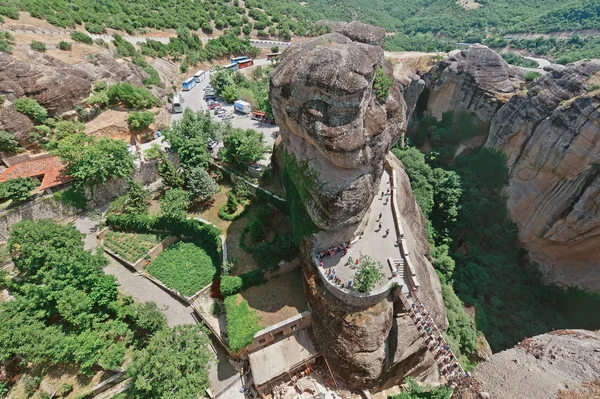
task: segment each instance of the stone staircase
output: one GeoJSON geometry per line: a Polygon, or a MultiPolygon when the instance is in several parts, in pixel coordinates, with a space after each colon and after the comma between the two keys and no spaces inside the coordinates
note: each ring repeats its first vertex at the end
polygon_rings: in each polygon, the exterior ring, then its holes
{"type": "Polygon", "coordinates": [[[400,298],[404,306],[418,330],[422,338],[426,341],[428,349],[433,355],[438,365],[438,369],[451,387],[455,387],[461,379],[469,377],[469,373],[465,372],[446,340],[443,336],[441,331],[436,325],[424,306],[419,300],[414,290],[407,296],[400,292],[400,298]]]}

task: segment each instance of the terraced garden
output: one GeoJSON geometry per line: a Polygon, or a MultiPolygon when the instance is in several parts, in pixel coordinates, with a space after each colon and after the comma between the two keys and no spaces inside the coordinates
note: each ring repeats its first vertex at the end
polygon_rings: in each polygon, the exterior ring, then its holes
{"type": "Polygon", "coordinates": [[[105,247],[129,262],[134,263],[148,253],[150,249],[157,245],[157,244],[165,238],[161,235],[151,234],[140,234],[116,232],[111,231],[106,234],[104,241],[105,247]]]}

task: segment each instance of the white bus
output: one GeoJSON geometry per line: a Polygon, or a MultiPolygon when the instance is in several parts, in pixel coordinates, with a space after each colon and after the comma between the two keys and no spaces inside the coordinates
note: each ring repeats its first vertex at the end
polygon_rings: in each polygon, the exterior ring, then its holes
{"type": "Polygon", "coordinates": [[[182,100],[181,96],[178,93],[173,95],[172,104],[172,113],[179,113],[183,112],[182,100]]]}
{"type": "Polygon", "coordinates": [[[198,83],[199,83],[204,80],[206,76],[206,72],[201,70],[194,74],[194,80],[198,83]]]}

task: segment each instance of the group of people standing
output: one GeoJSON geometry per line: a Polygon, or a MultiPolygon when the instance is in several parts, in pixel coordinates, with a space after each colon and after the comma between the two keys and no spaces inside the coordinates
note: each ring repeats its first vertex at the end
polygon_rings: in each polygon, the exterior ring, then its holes
{"type": "Polygon", "coordinates": [[[443,337],[432,318],[423,305],[416,296],[416,291],[413,289],[410,294],[412,301],[409,311],[410,316],[417,327],[421,337],[425,338],[428,349],[432,352],[441,372],[451,384],[452,388],[456,385],[460,378],[468,377],[468,373],[463,370],[451,349],[443,337]]]}

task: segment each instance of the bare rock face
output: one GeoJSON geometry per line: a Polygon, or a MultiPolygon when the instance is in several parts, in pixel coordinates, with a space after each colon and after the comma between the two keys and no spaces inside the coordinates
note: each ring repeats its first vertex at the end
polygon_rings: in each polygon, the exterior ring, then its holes
{"type": "Polygon", "coordinates": [[[32,97],[48,110],[51,115],[57,115],[74,108],[77,103],[88,96],[93,79],[90,75],[69,65],[61,62],[49,56],[35,53],[31,57],[38,57],[36,64],[19,61],[9,54],[0,52],[0,91],[7,99],[12,100],[24,96],[32,97]]]}
{"type": "Polygon", "coordinates": [[[6,101],[4,104],[0,106],[0,130],[12,133],[16,140],[22,145],[26,144],[28,139],[28,134],[34,130],[34,126],[31,120],[26,116],[17,111],[13,104],[6,101]]]}
{"type": "Polygon", "coordinates": [[[385,101],[378,100],[373,87],[377,68],[382,67],[390,77],[392,68],[384,62],[383,49],[378,45],[366,43],[380,43],[381,29],[369,27],[362,32],[357,22],[340,27],[342,33],[331,33],[290,47],[283,55],[279,65],[271,76],[271,100],[286,151],[286,166],[300,172],[294,182],[305,202],[309,215],[316,225],[327,231],[334,231],[359,224],[369,207],[383,171],[383,161],[391,146],[401,136],[406,124],[404,117],[406,106],[396,83],[392,87],[385,101]]]}
{"type": "Polygon", "coordinates": [[[529,87],[526,95],[514,96],[493,118],[486,146],[506,153],[509,171],[508,204],[512,219],[518,224],[521,241],[529,250],[532,257],[544,265],[549,280],[569,285],[579,285],[589,290],[600,291],[600,203],[600,170],[597,166],[600,162],[600,95],[586,91],[596,80],[600,82],[600,62],[585,62],[554,71],[534,81],[529,87]]]}
{"type": "Polygon", "coordinates": [[[517,70],[505,62],[501,56],[492,50],[482,45],[472,45],[468,49],[453,51],[448,57],[438,64],[425,76],[426,88],[424,92],[426,103],[426,112],[440,120],[443,113],[450,111],[469,111],[481,122],[489,122],[493,116],[503,104],[505,99],[510,97],[514,93],[520,81],[517,70]]]}
{"type": "MultiPolygon", "coordinates": [[[[556,398],[561,390],[564,395],[559,397],[597,397],[592,395],[572,396],[566,395],[567,391],[576,391],[588,384],[600,379],[600,333],[586,330],[560,330],[526,339],[513,348],[493,355],[490,360],[480,363],[473,372],[473,376],[482,383],[480,389],[494,399],[509,399],[520,398],[537,399],[556,398]]],[[[482,396],[455,393],[458,398],[478,398],[482,396]]]]}

